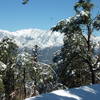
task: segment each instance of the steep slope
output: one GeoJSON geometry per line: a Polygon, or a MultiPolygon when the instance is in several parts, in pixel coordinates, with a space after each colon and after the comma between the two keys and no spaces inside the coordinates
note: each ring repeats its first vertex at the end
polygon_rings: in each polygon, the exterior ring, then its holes
{"type": "Polygon", "coordinates": [[[67,90],[60,90],[54,91],[50,93],[41,95],[38,96],[25,99],[26,100],[100,100],[100,85],[99,84],[97,85],[85,86],[78,88],[71,89],[67,90]]]}

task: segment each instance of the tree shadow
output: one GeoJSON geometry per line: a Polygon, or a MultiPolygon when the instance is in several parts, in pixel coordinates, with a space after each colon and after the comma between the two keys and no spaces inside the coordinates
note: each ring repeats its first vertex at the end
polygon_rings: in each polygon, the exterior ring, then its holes
{"type": "Polygon", "coordinates": [[[80,97],[81,98],[83,99],[81,100],[100,100],[100,90],[99,92],[100,88],[100,84],[96,84],[98,85],[86,86],[84,86],[80,88],[70,89],[70,93],[74,94],[80,97]]]}
{"type": "Polygon", "coordinates": [[[57,92],[55,91],[51,93],[44,94],[34,97],[29,98],[31,99],[25,99],[28,100],[100,100],[100,84],[96,85],[88,86],[79,87],[81,88],[70,89],[69,91],[67,90],[57,90],[57,92]]]}

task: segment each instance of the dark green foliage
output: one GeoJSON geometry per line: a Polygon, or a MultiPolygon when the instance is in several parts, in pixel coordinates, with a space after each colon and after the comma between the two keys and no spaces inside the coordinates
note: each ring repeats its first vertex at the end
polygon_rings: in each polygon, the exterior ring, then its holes
{"type": "Polygon", "coordinates": [[[96,59],[93,53],[94,50],[93,45],[91,41],[91,36],[94,28],[99,29],[100,24],[99,21],[99,16],[95,18],[95,21],[92,20],[91,14],[91,10],[93,6],[93,4],[89,1],[91,0],[78,0],[80,1],[76,3],[74,7],[76,12],[76,15],[68,19],[63,20],[59,22],[56,26],[51,29],[54,31],[60,31],[60,32],[65,34],[64,40],[64,44],[62,49],[60,55],[59,55],[62,60],[60,59],[60,64],[58,58],[58,62],[56,61],[57,62],[58,70],[59,81],[63,84],[71,88],[71,87],[75,87],[85,85],[92,83],[92,84],[96,83],[96,76],[94,69],[96,69],[97,66],[99,61],[98,60],[99,57],[97,58],[96,59]],[[87,32],[87,39],[84,35],[84,33],[86,34],[87,32]],[[87,29],[85,31],[85,33],[83,29],[87,29]],[[95,63],[96,62],[98,63],[95,63]]]}
{"type": "Polygon", "coordinates": [[[1,40],[0,45],[0,61],[4,63],[6,65],[6,69],[3,71],[2,76],[3,83],[4,87],[5,95],[5,100],[10,100],[10,95],[11,93],[14,89],[14,80],[15,82],[14,77],[14,68],[16,59],[17,51],[18,46],[11,40],[13,39],[5,38],[1,40]]]}
{"type": "Polygon", "coordinates": [[[96,30],[100,30],[100,15],[97,15],[94,21],[93,25],[96,30]]]}
{"type": "Polygon", "coordinates": [[[82,10],[89,11],[91,11],[91,7],[92,9],[94,5],[90,2],[92,0],[78,0],[80,1],[76,3],[74,7],[75,11],[78,13],[80,12],[79,8],[82,8],[82,10]]]}
{"type": "Polygon", "coordinates": [[[13,39],[5,38],[0,42],[0,61],[1,61],[5,64],[13,64],[11,63],[15,62],[16,57],[15,57],[17,53],[17,50],[18,46],[11,40],[13,39]]]}
{"type": "Polygon", "coordinates": [[[24,4],[24,5],[28,3],[29,0],[23,0],[22,4],[24,4]]]}

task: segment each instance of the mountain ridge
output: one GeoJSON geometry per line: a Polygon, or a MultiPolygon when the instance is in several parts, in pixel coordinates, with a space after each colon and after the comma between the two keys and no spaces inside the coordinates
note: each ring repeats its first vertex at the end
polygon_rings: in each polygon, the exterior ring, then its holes
{"type": "MultiPolygon", "coordinates": [[[[27,48],[30,52],[32,48],[36,45],[38,45],[39,49],[39,52],[41,56],[39,56],[39,61],[43,62],[49,64],[47,63],[52,63],[52,60],[54,52],[58,50],[62,47],[63,43],[64,34],[59,32],[52,32],[51,30],[47,30],[35,29],[29,28],[31,29],[26,29],[18,30],[14,32],[12,32],[5,30],[0,30],[0,39],[3,39],[1,38],[6,37],[13,38],[19,47],[20,49],[21,47],[23,52],[24,48],[27,48]]],[[[93,42],[97,43],[96,44],[95,51],[98,52],[100,51],[100,36],[97,37],[93,36],[92,37],[93,42]],[[98,49],[99,47],[99,51],[98,49]]]]}
{"type": "Polygon", "coordinates": [[[35,29],[23,29],[25,30],[20,30],[13,32],[8,31],[4,30],[5,31],[1,30],[0,31],[0,37],[7,36],[11,38],[13,37],[17,42],[20,42],[20,45],[18,46],[29,46],[27,45],[32,46],[32,43],[31,45],[32,41],[34,44],[34,45],[38,45],[39,46],[40,44],[40,47],[45,48],[45,47],[58,46],[60,45],[60,47],[63,43],[63,34],[62,34],[58,32],[53,32],[49,30],[45,30],[35,29]],[[31,41],[31,43],[29,42],[31,41]]]}

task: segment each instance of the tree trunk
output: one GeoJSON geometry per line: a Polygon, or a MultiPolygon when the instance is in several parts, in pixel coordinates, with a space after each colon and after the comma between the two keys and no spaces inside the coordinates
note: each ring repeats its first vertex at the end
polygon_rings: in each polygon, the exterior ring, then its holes
{"type": "MultiPolygon", "coordinates": [[[[91,44],[90,37],[91,39],[92,29],[91,24],[88,24],[87,26],[88,34],[88,38],[87,42],[88,48],[88,54],[89,52],[91,57],[92,51],[91,44]]],[[[90,59],[88,59],[88,63],[90,70],[91,74],[91,78],[92,84],[95,84],[95,74],[93,70],[94,65],[93,67],[92,64],[92,60],[90,59]]]]}
{"type": "Polygon", "coordinates": [[[26,98],[26,91],[25,82],[26,84],[25,79],[25,75],[26,69],[24,67],[23,74],[23,78],[24,90],[24,98],[26,98]]]}
{"type": "Polygon", "coordinates": [[[3,81],[5,92],[5,100],[11,100],[10,95],[14,90],[14,73],[12,69],[10,68],[6,70],[8,71],[5,72],[5,76],[3,77],[3,81]]]}

